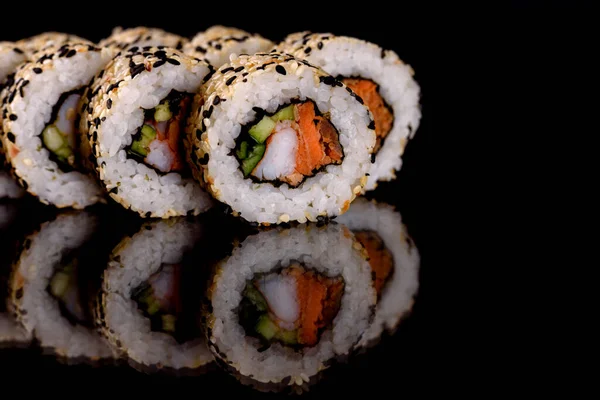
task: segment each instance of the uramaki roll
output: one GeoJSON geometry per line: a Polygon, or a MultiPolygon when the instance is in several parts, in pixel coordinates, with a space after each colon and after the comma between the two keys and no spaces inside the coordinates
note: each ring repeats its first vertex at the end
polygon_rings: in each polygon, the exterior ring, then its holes
{"type": "Polygon", "coordinates": [[[184,44],[188,42],[188,39],[158,28],[140,26],[138,27],[128,28],[118,27],[114,28],[110,36],[100,41],[98,46],[107,47],[111,47],[120,50],[124,50],[133,46],[143,47],[150,46],[162,46],[174,48],[178,50],[182,49],[184,44]]]}

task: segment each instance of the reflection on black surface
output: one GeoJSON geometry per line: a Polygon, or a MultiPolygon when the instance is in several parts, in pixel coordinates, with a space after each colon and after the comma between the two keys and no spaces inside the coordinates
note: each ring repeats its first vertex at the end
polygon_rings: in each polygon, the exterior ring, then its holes
{"type": "Polygon", "coordinates": [[[306,392],[335,369],[376,345],[384,334],[393,334],[403,318],[410,314],[419,285],[419,252],[409,237],[399,213],[390,206],[358,198],[347,213],[327,224],[310,224],[257,229],[214,210],[199,217],[142,222],[136,216],[123,218],[107,205],[84,211],[23,213],[16,203],[8,203],[1,228],[3,234],[1,267],[0,294],[8,301],[0,306],[0,348],[26,346],[31,350],[41,349],[67,363],[90,363],[116,369],[132,367],[146,374],[190,375],[227,372],[241,383],[262,391],[306,392]]]}

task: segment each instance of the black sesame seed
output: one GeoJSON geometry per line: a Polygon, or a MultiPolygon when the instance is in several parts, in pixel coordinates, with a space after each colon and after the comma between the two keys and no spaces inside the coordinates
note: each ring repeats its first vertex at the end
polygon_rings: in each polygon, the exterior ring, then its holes
{"type": "Polygon", "coordinates": [[[232,67],[229,67],[225,68],[222,70],[221,71],[222,74],[224,74],[230,71],[232,71],[235,69],[232,67]]]}
{"type": "Polygon", "coordinates": [[[234,75],[225,82],[227,86],[231,85],[233,82],[233,81],[238,77],[234,75]]]}
{"type": "Polygon", "coordinates": [[[149,57],[153,55],[153,53],[148,52],[144,52],[142,55],[145,57],[149,57]]]}
{"type": "Polygon", "coordinates": [[[18,119],[17,115],[13,114],[12,113],[9,117],[10,120],[13,121],[17,120],[18,119]]]}
{"type": "Polygon", "coordinates": [[[106,116],[105,116],[101,118],[101,120],[103,123],[106,119],[106,116]]]}
{"type": "Polygon", "coordinates": [[[241,81],[244,83],[248,82],[247,81],[247,78],[245,78],[241,81]]]}
{"type": "Polygon", "coordinates": [[[74,49],[71,49],[66,55],[67,58],[69,58],[75,55],[78,52],[74,49]]]}
{"type": "Polygon", "coordinates": [[[139,48],[138,46],[134,46],[130,48],[129,51],[133,53],[137,52],[139,48]]]}
{"type": "Polygon", "coordinates": [[[198,46],[194,49],[198,52],[202,53],[206,53],[206,49],[202,48],[204,47],[198,46]]]}
{"type": "Polygon", "coordinates": [[[242,75],[242,77],[246,77],[249,73],[248,72],[244,72],[242,75]]]}
{"type": "Polygon", "coordinates": [[[64,48],[58,55],[59,58],[61,58],[67,55],[68,52],[69,54],[69,50],[68,48],[64,48]]]}
{"type": "Polygon", "coordinates": [[[221,100],[219,96],[215,96],[215,97],[213,101],[213,105],[217,105],[219,104],[221,100]]]}
{"type": "Polygon", "coordinates": [[[137,75],[146,69],[144,64],[138,64],[131,68],[130,67],[130,71],[132,79],[137,75]]]}
{"type": "MultiPolygon", "coordinates": [[[[107,93],[111,92],[113,89],[118,88],[120,82],[116,82],[118,83],[111,84],[107,89],[107,93]]],[[[93,95],[92,96],[93,98],[93,95]]]]}
{"type": "Polygon", "coordinates": [[[107,101],[107,108],[110,109],[111,109],[112,105],[112,99],[109,98],[107,101]]]}
{"type": "Polygon", "coordinates": [[[209,157],[208,153],[205,153],[203,157],[200,159],[199,160],[199,164],[202,165],[206,165],[209,161],[209,157]]]}
{"type": "Polygon", "coordinates": [[[211,115],[214,107],[211,105],[208,110],[204,110],[203,113],[203,117],[206,118],[210,118],[211,115]]]}
{"type": "Polygon", "coordinates": [[[222,49],[222,45],[220,44],[216,44],[215,47],[217,50],[221,50],[222,49]]]}
{"type": "Polygon", "coordinates": [[[44,71],[41,68],[37,67],[33,69],[33,72],[37,74],[40,74],[44,71]]]}
{"type": "Polygon", "coordinates": [[[9,141],[14,143],[15,141],[15,137],[13,133],[9,131],[8,133],[7,131],[7,137],[9,141]]]}
{"type": "Polygon", "coordinates": [[[368,126],[369,129],[375,129],[375,122],[372,120],[371,120],[368,126]]]}
{"type": "Polygon", "coordinates": [[[171,64],[176,65],[180,65],[180,62],[172,58],[167,58],[166,61],[171,64]]]}
{"type": "Polygon", "coordinates": [[[166,63],[166,60],[165,59],[161,59],[161,60],[155,62],[153,65],[154,68],[157,68],[161,66],[166,63]]]}
{"type": "Polygon", "coordinates": [[[99,126],[101,121],[99,117],[96,117],[93,122],[94,122],[94,125],[99,126]]]}
{"type": "Polygon", "coordinates": [[[159,58],[166,58],[166,52],[163,50],[159,50],[154,53],[155,56],[159,58]]]}
{"type": "Polygon", "coordinates": [[[320,51],[323,47],[323,43],[322,42],[318,42],[317,46],[320,51]]]}
{"type": "Polygon", "coordinates": [[[308,47],[304,49],[304,53],[307,54],[309,54],[311,51],[312,50],[311,47],[308,47]]]}
{"type": "Polygon", "coordinates": [[[234,69],[234,73],[235,71],[236,73],[242,71],[244,68],[244,66],[240,66],[240,67],[234,69]]]}
{"type": "Polygon", "coordinates": [[[279,74],[286,75],[286,71],[284,67],[280,65],[277,65],[275,69],[276,69],[276,70],[279,74]]]}
{"type": "Polygon", "coordinates": [[[361,104],[365,104],[364,103],[363,99],[360,96],[356,95],[355,96],[356,100],[361,104]]]}
{"type": "Polygon", "coordinates": [[[373,152],[371,155],[371,163],[374,163],[376,158],[376,156],[373,152]]]}
{"type": "MultiPolygon", "coordinates": [[[[152,46],[145,46],[141,49],[143,49],[143,51],[147,51],[151,50],[152,46]]],[[[146,39],[149,40],[152,38],[150,37],[148,38],[146,39]]]]}
{"type": "Polygon", "coordinates": [[[19,48],[13,48],[13,51],[19,54],[23,54],[23,51],[19,48]]]}

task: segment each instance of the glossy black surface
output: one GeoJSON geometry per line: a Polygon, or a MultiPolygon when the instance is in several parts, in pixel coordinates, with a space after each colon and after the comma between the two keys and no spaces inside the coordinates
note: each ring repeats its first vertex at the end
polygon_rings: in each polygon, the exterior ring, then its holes
{"type": "MultiPolygon", "coordinates": [[[[74,20],[60,15],[37,24],[20,25],[18,29],[1,28],[1,40],[15,40],[48,30],[68,31],[95,41],[107,36],[114,26],[150,25],[188,36],[217,23],[254,31],[276,41],[290,32],[301,30],[326,31],[358,37],[395,50],[416,72],[415,78],[421,86],[423,118],[415,137],[408,145],[403,158],[403,167],[394,182],[384,183],[367,197],[392,205],[398,210],[421,257],[419,272],[419,289],[412,312],[401,324],[393,336],[384,335],[378,345],[344,363],[330,368],[323,377],[305,396],[311,397],[344,396],[354,393],[366,395],[403,388],[420,389],[434,382],[442,383],[461,375],[454,367],[454,357],[458,355],[467,358],[457,341],[462,312],[456,298],[460,288],[453,284],[451,268],[457,269],[464,250],[456,248],[448,252],[447,237],[453,235],[453,226],[446,223],[449,210],[445,203],[456,196],[452,182],[457,181],[459,172],[455,164],[443,164],[451,147],[449,136],[459,134],[455,125],[449,129],[453,117],[447,110],[448,102],[457,100],[448,94],[454,87],[454,67],[443,69],[457,38],[451,34],[431,36],[428,29],[436,26],[453,33],[450,23],[428,24],[421,13],[399,17],[390,14],[356,24],[350,22],[360,11],[338,13],[323,9],[322,13],[289,19],[284,23],[262,23],[258,25],[240,10],[225,13],[216,5],[206,8],[198,6],[195,12],[174,14],[169,17],[146,11],[127,14],[105,10],[101,16],[74,20]]],[[[101,388],[106,381],[111,386],[135,385],[147,389],[162,384],[175,384],[182,388],[191,389],[199,396],[207,395],[262,396],[259,392],[241,384],[227,373],[217,370],[195,377],[175,377],[168,374],[141,373],[123,362],[107,366],[67,365],[51,355],[44,355],[35,345],[27,349],[0,349],[0,363],[3,381],[22,380],[26,377],[57,381],[61,379],[101,388]]],[[[7,246],[35,230],[40,224],[53,218],[57,210],[38,204],[34,199],[28,198],[16,204],[19,209],[17,217],[8,229],[2,231],[2,245],[7,246]]],[[[136,233],[144,221],[115,204],[97,208],[106,224],[105,246],[110,247],[124,236],[136,233]]],[[[252,228],[222,213],[219,208],[210,212],[210,217],[223,234],[213,239],[225,247],[229,246],[228,238],[247,235],[252,228]]]]}

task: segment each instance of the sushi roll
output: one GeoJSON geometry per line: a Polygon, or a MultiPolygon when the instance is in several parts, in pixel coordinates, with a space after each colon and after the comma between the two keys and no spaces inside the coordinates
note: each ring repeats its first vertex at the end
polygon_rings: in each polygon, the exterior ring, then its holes
{"type": "Polygon", "coordinates": [[[362,347],[374,344],[384,331],[393,334],[397,328],[401,320],[410,313],[419,287],[419,274],[420,256],[418,250],[410,237],[399,213],[392,206],[361,198],[355,201],[348,212],[339,218],[337,222],[343,224],[351,230],[359,242],[364,246],[368,253],[378,299],[377,307],[374,321],[361,342],[362,347]]]}
{"type": "Polygon", "coordinates": [[[347,359],[372,321],[376,297],[366,253],[346,227],[333,223],[322,226],[302,225],[289,229],[279,228],[262,231],[245,239],[227,258],[217,265],[209,287],[206,306],[207,334],[210,348],[218,361],[243,383],[251,384],[258,389],[275,391],[305,389],[321,377],[321,373],[336,362],[347,359]]]}
{"type": "Polygon", "coordinates": [[[208,63],[190,57],[176,50],[154,47],[141,49],[134,46],[114,58],[95,78],[85,93],[79,129],[88,141],[82,148],[84,158],[96,172],[102,185],[114,200],[144,217],[154,217],[165,218],[190,214],[196,215],[208,209],[212,204],[210,197],[192,177],[186,162],[183,144],[183,130],[193,95],[199,91],[204,79],[211,74],[212,68],[208,63]]]}
{"type": "Polygon", "coordinates": [[[268,51],[274,47],[274,43],[257,34],[253,34],[236,28],[219,25],[215,25],[193,37],[191,41],[184,46],[184,52],[196,57],[207,59],[216,69],[224,64],[229,62],[231,55],[252,54],[268,51]]]}
{"type": "Polygon", "coordinates": [[[288,55],[275,53],[258,53],[252,56],[242,56],[223,66],[209,80],[203,97],[197,96],[188,126],[188,143],[190,164],[197,179],[202,182],[215,198],[231,207],[235,215],[260,224],[272,224],[293,221],[306,222],[336,216],[346,211],[353,200],[361,192],[371,165],[371,154],[375,141],[371,114],[350,89],[317,67],[288,55]]]}
{"type": "Polygon", "coordinates": [[[375,44],[351,37],[335,36],[328,33],[314,35],[307,31],[289,35],[277,48],[313,63],[340,80],[357,94],[372,112],[375,121],[376,143],[374,150],[374,161],[365,190],[372,190],[376,188],[379,181],[389,181],[395,178],[395,173],[400,170],[402,163],[402,156],[409,139],[413,138],[418,128],[421,116],[420,102],[420,87],[413,77],[414,71],[410,66],[402,62],[394,51],[383,49],[375,44]]]}
{"type": "Polygon", "coordinates": [[[83,208],[104,200],[104,194],[99,184],[83,170],[78,149],[81,135],[77,132],[78,107],[82,92],[93,76],[105,66],[111,56],[111,51],[86,44],[65,44],[37,54],[38,59],[23,64],[2,91],[2,139],[5,156],[21,186],[44,203],[60,207],[83,208]]]}
{"type": "Polygon", "coordinates": [[[90,41],[76,35],[53,31],[41,33],[37,35],[17,41],[16,44],[28,54],[30,58],[33,58],[37,52],[42,52],[52,48],[59,47],[65,44],[70,44],[77,43],[91,45],[95,45],[90,41]]]}
{"type": "MultiPolygon", "coordinates": [[[[15,44],[10,42],[0,42],[0,93],[9,75],[13,74],[17,67],[27,60],[27,55],[23,49],[15,44]]],[[[0,199],[9,198],[15,199],[23,196],[25,192],[11,176],[8,170],[5,166],[6,161],[3,152],[2,143],[0,139],[0,199]]],[[[2,129],[1,114],[0,115],[0,138],[2,129]]]]}
{"type": "Polygon", "coordinates": [[[105,47],[111,47],[120,50],[124,50],[132,46],[144,47],[149,46],[162,46],[169,47],[181,50],[188,41],[187,39],[175,34],[167,32],[161,29],[141,26],[132,28],[115,27],[110,36],[100,41],[98,46],[105,47]]]}
{"type": "Polygon", "coordinates": [[[116,351],[127,358],[130,365],[144,372],[163,372],[179,374],[192,374],[204,372],[213,360],[200,326],[201,288],[206,280],[198,279],[198,273],[203,272],[200,264],[190,262],[188,257],[194,247],[202,238],[203,232],[201,224],[181,218],[146,223],[135,235],[126,238],[113,250],[110,261],[103,277],[102,290],[99,294],[95,313],[98,326],[116,351]]]}
{"type": "Polygon", "coordinates": [[[92,364],[110,362],[115,358],[110,348],[94,327],[92,313],[93,300],[98,289],[101,271],[104,267],[95,235],[101,223],[96,215],[85,211],[71,211],[57,216],[54,220],[43,223],[37,232],[30,235],[23,241],[20,253],[13,267],[9,282],[10,302],[19,322],[29,334],[34,335],[45,353],[55,355],[62,361],[70,363],[88,362],[92,364]]]}

